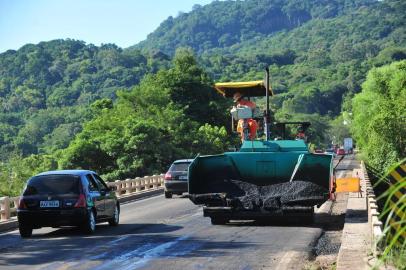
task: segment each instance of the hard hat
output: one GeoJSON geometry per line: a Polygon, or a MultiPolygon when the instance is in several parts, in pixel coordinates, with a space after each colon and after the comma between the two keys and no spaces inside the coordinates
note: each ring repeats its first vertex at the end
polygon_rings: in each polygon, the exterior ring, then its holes
{"type": "Polygon", "coordinates": [[[233,95],[233,99],[235,103],[236,102],[239,101],[242,97],[241,93],[237,92],[233,95]]]}

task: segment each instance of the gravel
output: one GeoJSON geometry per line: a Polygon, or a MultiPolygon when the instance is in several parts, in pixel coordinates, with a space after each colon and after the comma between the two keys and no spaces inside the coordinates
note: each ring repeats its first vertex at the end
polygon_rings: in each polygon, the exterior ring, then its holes
{"type": "Polygon", "coordinates": [[[341,245],[342,229],[344,225],[346,206],[347,205],[348,193],[338,193],[336,201],[333,202],[330,212],[325,214],[316,216],[315,221],[315,226],[319,226],[324,230],[313,249],[313,256],[305,265],[303,269],[336,269],[336,262],[339,251],[341,245]]]}

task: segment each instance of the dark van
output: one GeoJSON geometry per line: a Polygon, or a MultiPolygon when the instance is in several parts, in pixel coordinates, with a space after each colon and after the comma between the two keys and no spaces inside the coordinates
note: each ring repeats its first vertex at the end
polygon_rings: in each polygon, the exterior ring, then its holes
{"type": "Polygon", "coordinates": [[[63,170],[59,171],[50,171],[39,174],[29,179],[21,196],[17,210],[20,235],[23,237],[31,237],[33,229],[45,227],[78,226],[82,228],[85,233],[93,233],[96,227],[96,223],[103,222],[107,222],[112,226],[117,226],[119,223],[120,206],[115,194],[114,189],[107,186],[106,184],[95,172],[86,170],[63,170]]]}

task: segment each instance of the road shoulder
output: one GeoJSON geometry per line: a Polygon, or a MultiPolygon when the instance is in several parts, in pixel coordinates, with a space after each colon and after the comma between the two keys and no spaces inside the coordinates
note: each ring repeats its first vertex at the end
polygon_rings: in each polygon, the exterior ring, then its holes
{"type": "MultiPolygon", "coordinates": [[[[367,262],[367,255],[369,251],[370,243],[370,229],[368,221],[367,205],[365,191],[365,187],[361,193],[350,193],[347,205],[347,209],[345,219],[345,223],[341,240],[341,246],[337,260],[337,270],[352,269],[369,269],[367,262]]],[[[354,170],[354,174],[356,175],[357,170],[354,170]]]]}

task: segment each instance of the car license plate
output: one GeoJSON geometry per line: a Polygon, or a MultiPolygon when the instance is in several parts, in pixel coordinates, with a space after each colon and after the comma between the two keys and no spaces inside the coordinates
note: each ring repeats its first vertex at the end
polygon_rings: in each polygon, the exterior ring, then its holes
{"type": "Polygon", "coordinates": [[[186,180],[189,178],[186,176],[179,176],[179,179],[182,180],[186,180]]]}
{"type": "Polygon", "coordinates": [[[53,200],[55,201],[40,201],[40,207],[43,208],[47,207],[52,208],[60,207],[59,206],[59,201],[57,200],[53,200]]]}

